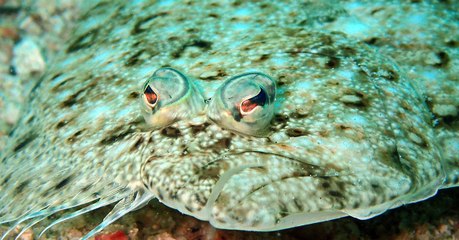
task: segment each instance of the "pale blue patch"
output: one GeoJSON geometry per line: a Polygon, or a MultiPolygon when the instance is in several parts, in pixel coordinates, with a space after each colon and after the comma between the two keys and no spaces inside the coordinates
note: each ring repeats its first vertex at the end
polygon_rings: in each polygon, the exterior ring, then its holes
{"type": "Polygon", "coordinates": [[[234,16],[239,17],[245,16],[249,16],[253,14],[253,11],[251,9],[247,8],[243,8],[239,9],[236,9],[238,10],[234,11],[234,16]]]}
{"type": "Polygon", "coordinates": [[[61,67],[65,69],[66,68],[70,65],[74,64],[76,62],[80,61],[81,59],[87,57],[83,55],[73,54],[75,55],[69,54],[71,55],[67,55],[67,57],[62,62],[58,63],[61,67]]]}
{"type": "Polygon", "coordinates": [[[169,26],[163,33],[165,37],[166,36],[170,34],[176,33],[180,33],[183,32],[183,26],[179,25],[173,25],[169,26]]]}
{"type": "Polygon", "coordinates": [[[424,71],[420,74],[427,79],[431,80],[435,80],[439,78],[439,74],[438,71],[432,70],[427,70],[429,71],[424,71]]]}
{"type": "Polygon", "coordinates": [[[311,89],[313,85],[313,83],[308,81],[305,81],[297,83],[296,82],[295,87],[296,89],[300,89],[304,90],[311,89]]]}
{"type": "Polygon", "coordinates": [[[288,64],[288,59],[284,57],[276,56],[270,59],[270,61],[274,64],[279,66],[283,66],[288,64]]]}
{"type": "Polygon", "coordinates": [[[69,89],[61,91],[57,96],[56,95],[58,101],[64,100],[65,99],[72,93],[73,93],[72,89],[69,89]]]}
{"type": "Polygon", "coordinates": [[[253,29],[253,28],[252,24],[242,23],[236,23],[232,25],[232,29],[230,30],[237,31],[247,31],[251,29],[253,29]]]}
{"type": "Polygon", "coordinates": [[[126,108],[124,109],[123,109],[117,112],[116,116],[117,118],[121,118],[127,116],[130,112],[130,108],[126,108]]]}
{"type": "Polygon", "coordinates": [[[100,52],[99,50],[91,60],[91,62],[98,63],[103,63],[111,59],[113,55],[117,54],[116,53],[115,51],[105,50],[101,50],[100,52]]]}
{"type": "Polygon", "coordinates": [[[364,126],[368,124],[368,120],[364,117],[359,115],[348,115],[344,117],[346,118],[345,119],[346,123],[350,123],[354,125],[360,126],[364,126]]]}
{"type": "Polygon", "coordinates": [[[362,4],[358,2],[351,2],[353,3],[346,4],[346,9],[349,10],[353,10],[357,8],[361,8],[362,6],[362,4]]]}
{"type": "Polygon", "coordinates": [[[129,4],[133,6],[140,5],[141,5],[147,1],[143,0],[132,0],[127,2],[131,3],[129,4]]]}
{"type": "Polygon", "coordinates": [[[369,31],[369,27],[364,24],[360,22],[356,19],[352,18],[350,21],[344,22],[344,23],[340,25],[340,30],[350,35],[357,35],[362,34],[369,31]]]}
{"type": "Polygon", "coordinates": [[[413,14],[415,15],[411,15],[407,16],[407,17],[404,22],[407,24],[412,25],[425,25],[427,17],[425,15],[421,14],[413,14]]]}
{"type": "Polygon", "coordinates": [[[145,66],[145,67],[140,68],[136,71],[135,76],[136,79],[145,79],[145,80],[151,76],[152,74],[153,76],[154,71],[160,67],[149,66],[145,66]]]}
{"type": "Polygon", "coordinates": [[[347,79],[352,79],[354,77],[354,73],[351,71],[347,71],[343,70],[345,71],[339,71],[338,74],[343,77],[347,79]]]}
{"type": "Polygon", "coordinates": [[[162,7],[173,4],[175,1],[176,0],[163,0],[159,1],[157,6],[160,7],[162,7]]]}
{"type": "Polygon", "coordinates": [[[88,113],[88,119],[95,119],[100,116],[102,115],[106,115],[109,111],[110,113],[110,108],[108,106],[104,105],[100,105],[96,107],[91,109],[88,113]]]}
{"type": "Polygon", "coordinates": [[[60,76],[53,78],[50,83],[51,83],[51,87],[52,85],[53,87],[61,83],[63,79],[64,81],[64,79],[68,77],[65,75],[60,75],[60,76]]]}

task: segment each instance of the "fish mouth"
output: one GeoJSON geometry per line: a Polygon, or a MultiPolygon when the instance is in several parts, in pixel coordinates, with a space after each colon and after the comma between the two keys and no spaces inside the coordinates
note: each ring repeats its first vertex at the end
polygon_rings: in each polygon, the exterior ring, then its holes
{"type": "Polygon", "coordinates": [[[234,229],[248,229],[245,223],[241,224],[236,222],[245,222],[249,215],[239,220],[237,216],[231,216],[233,206],[237,206],[251,198],[259,192],[271,188],[273,184],[278,185],[290,179],[302,178],[321,179],[329,178],[336,175],[336,169],[329,169],[310,163],[304,158],[299,157],[299,154],[287,154],[273,149],[256,151],[254,150],[233,152],[215,156],[204,153],[196,153],[180,160],[173,159],[168,157],[151,157],[142,168],[142,173],[145,185],[162,203],[181,212],[199,219],[209,221],[216,227],[234,229]],[[236,220],[231,225],[225,224],[229,221],[225,218],[230,218],[236,220]],[[225,213],[223,218],[220,214],[225,213]]]}
{"type": "Polygon", "coordinates": [[[364,144],[354,144],[350,141],[338,144],[331,139],[300,145],[293,143],[289,145],[275,144],[260,146],[255,151],[253,146],[249,146],[245,149],[229,150],[223,153],[207,152],[193,152],[183,156],[152,156],[142,167],[142,178],[149,191],[166,205],[202,220],[210,221],[217,228],[262,231],[270,231],[328,220],[350,215],[362,219],[379,214],[402,203],[409,202],[411,182],[410,178],[398,169],[389,167],[382,162],[371,148],[364,144]]]}

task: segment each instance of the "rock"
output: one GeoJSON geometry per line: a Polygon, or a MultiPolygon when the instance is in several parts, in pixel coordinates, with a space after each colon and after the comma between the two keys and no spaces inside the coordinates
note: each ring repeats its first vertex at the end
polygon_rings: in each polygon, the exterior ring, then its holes
{"type": "Polygon", "coordinates": [[[32,40],[28,38],[24,38],[14,47],[13,52],[13,59],[12,61],[16,71],[22,78],[26,78],[32,75],[40,75],[44,72],[45,68],[45,62],[41,53],[40,49],[36,43],[32,40]]]}
{"type": "Polygon", "coordinates": [[[456,106],[448,104],[435,104],[432,109],[432,110],[436,115],[441,117],[452,116],[457,116],[458,112],[456,106]]]}

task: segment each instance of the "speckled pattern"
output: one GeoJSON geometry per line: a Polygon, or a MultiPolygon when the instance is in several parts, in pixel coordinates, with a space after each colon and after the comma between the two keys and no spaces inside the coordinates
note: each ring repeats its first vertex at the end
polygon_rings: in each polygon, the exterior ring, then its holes
{"type": "MultiPolygon", "coordinates": [[[[351,40],[341,33],[311,30],[303,26],[318,20],[300,10],[303,5],[260,2],[243,4],[239,2],[196,4],[158,3],[101,3],[90,6],[65,53],[33,89],[29,107],[12,135],[14,140],[2,155],[1,166],[5,173],[0,180],[1,222],[33,218],[38,220],[60,210],[88,203],[87,211],[119,201],[101,228],[154,197],[166,204],[221,228],[268,231],[327,220],[348,215],[365,219],[402,204],[421,200],[434,194],[444,180],[440,153],[434,135],[432,114],[403,72],[390,60],[374,53],[369,47],[351,40]],[[177,69],[196,85],[206,102],[216,100],[219,87],[232,77],[250,71],[262,72],[276,81],[277,88],[274,114],[267,137],[255,137],[230,130],[208,119],[209,112],[216,111],[210,103],[203,111],[193,112],[158,130],[152,130],[141,116],[139,96],[143,84],[156,69],[167,66],[177,69]]],[[[339,16],[343,12],[331,9],[339,16]]]]}

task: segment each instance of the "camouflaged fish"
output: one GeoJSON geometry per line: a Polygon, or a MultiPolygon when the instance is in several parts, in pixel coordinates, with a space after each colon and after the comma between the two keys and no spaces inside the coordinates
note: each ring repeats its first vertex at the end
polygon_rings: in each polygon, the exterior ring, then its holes
{"type": "Polygon", "coordinates": [[[341,33],[311,30],[297,23],[309,18],[301,11],[302,3],[250,2],[172,2],[112,1],[95,4],[82,16],[73,41],[31,92],[27,108],[20,122],[11,134],[13,140],[0,157],[0,223],[27,228],[64,209],[69,212],[46,227],[45,231],[56,224],[113,203],[117,204],[100,225],[86,235],[85,240],[117,219],[156,198],[163,203],[184,213],[209,222],[217,228],[262,231],[271,231],[349,216],[366,219],[401,205],[422,200],[435,194],[445,180],[441,154],[434,137],[431,115],[412,85],[390,60],[376,54],[366,46],[354,42],[341,33]]]}

